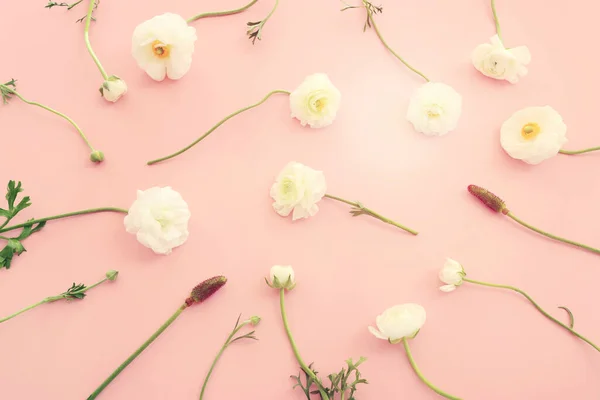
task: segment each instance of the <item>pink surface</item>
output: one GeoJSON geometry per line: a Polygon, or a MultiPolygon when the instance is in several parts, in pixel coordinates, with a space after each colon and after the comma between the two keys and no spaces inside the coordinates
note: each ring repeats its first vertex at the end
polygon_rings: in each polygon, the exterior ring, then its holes
{"type": "Polygon", "coordinates": [[[548,230],[597,247],[599,187],[596,183],[600,155],[561,156],[533,168],[508,157],[499,146],[499,126],[517,108],[549,104],[562,114],[569,128],[568,150],[600,145],[596,124],[599,58],[587,50],[597,42],[587,33],[597,22],[598,5],[580,0],[565,2],[499,0],[498,10],[507,46],[528,45],[533,57],[529,75],[516,86],[482,77],[469,62],[470,51],[495,33],[488,0],[386,2],[378,22],[385,37],[396,50],[433,79],[452,85],[463,95],[464,111],[457,131],[436,139],[415,133],[404,117],[411,92],[422,83],[383,48],[372,30],[363,34],[364,10],[339,11],[341,4],[332,0],[283,1],[265,28],[263,41],[252,46],[244,35],[245,23],[265,17],[273,2],[262,0],[243,15],[195,22],[199,38],[191,72],[181,81],[156,83],[139,70],[130,54],[130,36],[136,24],[168,10],[187,17],[199,12],[241,6],[240,0],[101,2],[91,33],[92,44],[108,72],[126,79],[130,92],[116,104],[108,104],[96,92],[102,80],[84,46],[82,25],[73,23],[86,8],[45,10],[43,0],[2,3],[0,81],[16,78],[22,95],[62,110],[77,121],[107,158],[101,166],[87,162],[87,150],[65,121],[16,100],[1,108],[2,156],[0,160],[0,183],[20,179],[34,203],[22,217],[38,217],[97,206],[129,207],[137,189],[166,184],[181,192],[192,210],[189,241],[170,256],[156,256],[124,231],[122,215],[102,214],[52,222],[24,243],[28,250],[0,278],[0,316],[65,290],[74,281],[92,284],[113,268],[121,271],[118,281],[95,288],[83,302],[46,304],[0,326],[0,399],[80,400],[87,397],[122,361],[173,313],[196,283],[218,273],[230,277],[227,286],[206,304],[189,310],[105,390],[100,399],[196,399],[207,368],[239,315],[261,315],[257,343],[241,342],[227,350],[209,385],[205,399],[304,399],[288,377],[299,371],[280,322],[277,293],[265,285],[263,278],[274,263],[294,265],[299,286],[286,297],[290,322],[303,356],[324,375],[342,368],[345,358],[369,357],[362,370],[370,384],[359,389],[358,398],[439,399],[416,378],[401,348],[373,338],[366,328],[382,310],[397,303],[418,302],[426,307],[429,319],[411,347],[424,374],[440,388],[465,399],[598,399],[600,359],[593,349],[545,319],[517,294],[467,284],[449,295],[438,291],[437,273],[447,255],[464,263],[470,278],[515,285],[529,292],[540,304],[563,321],[568,319],[556,306],[567,305],[575,315],[575,328],[593,341],[600,342],[600,315],[594,298],[600,276],[598,256],[544,239],[487,210],[466,192],[467,184],[481,184],[504,198],[517,216],[548,230]],[[421,232],[416,238],[368,217],[352,218],[343,204],[324,199],[317,217],[294,223],[273,213],[268,192],[276,173],[291,159],[324,171],[332,194],[362,201],[368,206],[421,232]],[[342,93],[343,107],[332,127],[311,131],[290,118],[286,96],[274,96],[266,104],[227,123],[197,147],[170,162],[148,168],[144,162],[188,144],[227,113],[258,100],[271,89],[294,89],[307,74],[325,71],[342,93]]]}

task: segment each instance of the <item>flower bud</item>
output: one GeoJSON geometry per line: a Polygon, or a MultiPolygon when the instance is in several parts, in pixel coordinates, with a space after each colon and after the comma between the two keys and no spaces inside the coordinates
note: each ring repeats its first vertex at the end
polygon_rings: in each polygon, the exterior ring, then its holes
{"type": "Polygon", "coordinates": [[[115,102],[121,98],[127,91],[127,86],[125,82],[121,79],[116,76],[112,75],[105,81],[103,83],[99,90],[101,94],[106,100],[111,102],[115,102]]]}
{"type": "Polygon", "coordinates": [[[100,150],[96,150],[92,152],[90,156],[91,161],[98,163],[102,162],[104,160],[104,156],[103,152],[99,151],[100,150]]]}
{"type": "Polygon", "coordinates": [[[201,303],[203,302],[224,286],[228,279],[224,276],[216,276],[211,278],[204,281],[195,287],[193,289],[190,296],[186,301],[186,305],[189,306],[196,303],[201,303]]]}
{"type": "Polygon", "coordinates": [[[111,281],[115,281],[117,278],[119,272],[115,270],[111,270],[106,273],[106,278],[111,281]]]}
{"type": "Polygon", "coordinates": [[[505,215],[509,213],[509,211],[505,204],[505,202],[497,196],[486,189],[475,185],[469,185],[468,190],[471,194],[477,198],[488,207],[494,211],[505,215]]]}
{"type": "Polygon", "coordinates": [[[7,244],[10,249],[12,249],[13,253],[19,255],[25,251],[26,251],[24,247],[20,241],[16,239],[10,238],[12,239],[8,239],[8,243],[7,244]]]}
{"type": "Polygon", "coordinates": [[[276,265],[271,268],[270,273],[270,281],[266,280],[268,285],[273,288],[278,289],[283,289],[292,290],[296,286],[294,270],[291,266],[284,266],[276,265]]]}
{"type": "Polygon", "coordinates": [[[255,326],[259,324],[261,320],[262,319],[258,316],[252,316],[249,320],[252,326],[255,326]]]}

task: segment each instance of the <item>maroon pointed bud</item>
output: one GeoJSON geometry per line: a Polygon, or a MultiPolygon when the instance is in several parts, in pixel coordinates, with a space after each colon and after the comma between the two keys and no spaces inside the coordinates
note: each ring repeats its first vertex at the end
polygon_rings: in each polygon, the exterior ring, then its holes
{"type": "Polygon", "coordinates": [[[494,194],[486,189],[475,185],[469,185],[468,190],[471,194],[477,198],[489,208],[496,212],[501,213],[505,215],[509,213],[509,211],[504,201],[494,194]]]}
{"type": "Polygon", "coordinates": [[[188,307],[196,303],[202,303],[216,292],[226,284],[227,280],[226,276],[216,276],[206,280],[194,287],[189,298],[185,300],[188,307]]]}

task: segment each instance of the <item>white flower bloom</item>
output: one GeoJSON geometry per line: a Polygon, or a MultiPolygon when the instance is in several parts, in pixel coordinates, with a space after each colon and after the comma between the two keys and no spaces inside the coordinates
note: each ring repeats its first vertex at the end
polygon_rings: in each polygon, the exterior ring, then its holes
{"type": "Polygon", "coordinates": [[[517,83],[520,77],[524,77],[528,71],[526,67],[531,61],[531,55],[529,50],[526,46],[522,46],[506,49],[497,34],[490,39],[490,43],[478,45],[474,50],[471,57],[474,67],[484,75],[499,80],[506,80],[511,83],[517,83]]]}
{"type": "Polygon", "coordinates": [[[276,265],[271,268],[270,273],[270,281],[266,282],[272,287],[278,289],[283,289],[292,290],[296,286],[294,269],[290,266],[284,266],[276,265]]]}
{"type": "Polygon", "coordinates": [[[376,338],[387,340],[394,345],[399,342],[404,338],[414,338],[426,321],[426,312],[422,305],[411,303],[394,306],[384,311],[381,315],[377,316],[376,320],[377,330],[369,325],[368,329],[376,338]]]}
{"type": "Polygon", "coordinates": [[[429,135],[444,135],[456,128],[462,111],[462,97],[451,87],[445,84],[441,83],[428,82],[418,88],[411,98],[407,113],[407,120],[412,123],[416,131],[429,135]]]}
{"type": "Polygon", "coordinates": [[[529,164],[537,164],[556,155],[567,141],[566,134],[567,128],[560,114],[548,105],[543,107],[531,107],[519,110],[503,123],[500,131],[501,135],[500,139],[503,149],[513,158],[521,160],[529,164]]]}
{"type": "Polygon", "coordinates": [[[190,70],[195,42],[197,40],[196,29],[188,25],[184,18],[176,14],[166,13],[155,17],[138,25],[134,31],[132,41],[132,53],[139,66],[154,80],[161,81],[167,76],[171,79],[180,79],[190,70]]]}
{"type": "Polygon", "coordinates": [[[115,76],[110,76],[103,84],[100,89],[100,93],[106,100],[111,102],[115,102],[121,98],[127,91],[127,86],[125,82],[121,79],[115,76]]]}
{"type": "Polygon", "coordinates": [[[440,287],[440,290],[444,292],[450,292],[456,289],[456,287],[461,285],[466,274],[461,264],[451,258],[447,258],[445,263],[443,267],[439,273],[439,278],[445,285],[440,287]]]}
{"type": "Polygon", "coordinates": [[[172,249],[181,245],[186,241],[189,235],[188,228],[188,222],[191,216],[188,206],[179,193],[168,187],[154,187],[144,191],[138,190],[136,199],[130,208],[124,221],[127,232],[136,234],[138,241],[158,254],[170,254],[172,249]]]}
{"type": "Polygon", "coordinates": [[[273,206],[276,212],[282,216],[287,216],[293,211],[293,220],[314,216],[319,210],[317,204],[326,193],[326,184],[323,172],[315,170],[300,163],[296,162],[289,162],[279,174],[275,182],[271,188],[270,194],[274,201],[273,206]]]}
{"type": "Polygon", "coordinates": [[[320,128],[328,126],[333,122],[340,107],[341,98],[341,94],[337,88],[333,85],[326,74],[322,73],[316,73],[305,78],[301,85],[290,94],[290,99],[291,117],[299,120],[304,127],[307,123],[312,128],[320,128]]]}

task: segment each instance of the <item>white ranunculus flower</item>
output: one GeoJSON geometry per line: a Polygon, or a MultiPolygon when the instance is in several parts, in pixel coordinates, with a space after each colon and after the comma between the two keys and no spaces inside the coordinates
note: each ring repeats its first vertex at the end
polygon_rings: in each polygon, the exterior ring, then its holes
{"type": "Polygon", "coordinates": [[[445,84],[441,83],[428,82],[418,88],[411,98],[407,113],[407,120],[412,123],[416,131],[429,135],[435,135],[439,136],[447,134],[456,128],[462,111],[462,96],[451,87],[445,84]]]}
{"type": "Polygon", "coordinates": [[[189,235],[188,228],[188,222],[191,216],[188,206],[179,193],[168,187],[154,187],[144,191],[138,190],[136,199],[130,208],[124,221],[127,232],[136,234],[138,241],[158,254],[170,254],[172,249],[181,245],[186,241],[189,235]]]}
{"type": "Polygon", "coordinates": [[[444,292],[450,292],[456,289],[456,287],[461,285],[466,274],[461,264],[451,258],[447,258],[445,263],[443,267],[439,273],[439,279],[447,285],[440,286],[440,290],[444,292]]]}
{"type": "Polygon", "coordinates": [[[494,35],[490,40],[491,43],[480,44],[474,50],[471,57],[474,67],[484,75],[499,80],[506,80],[511,83],[517,83],[520,77],[524,77],[528,72],[526,65],[530,63],[531,59],[531,55],[529,49],[525,46],[520,46],[508,49],[504,47],[498,35],[494,35]]]}
{"type": "Polygon", "coordinates": [[[290,105],[292,118],[297,118],[304,127],[307,123],[312,128],[320,128],[328,126],[333,122],[340,107],[341,98],[341,94],[337,88],[333,85],[326,74],[322,73],[318,73],[307,76],[300,86],[295,89],[290,95],[290,105]]]}
{"type": "Polygon", "coordinates": [[[104,99],[111,102],[115,102],[121,98],[127,91],[127,86],[125,81],[113,75],[108,78],[103,84],[100,89],[100,92],[104,99]]]}
{"type": "Polygon", "coordinates": [[[271,268],[270,273],[270,281],[267,283],[272,287],[278,289],[283,289],[292,290],[296,286],[294,270],[291,266],[286,266],[276,265],[271,268]]]}
{"type": "Polygon", "coordinates": [[[297,162],[289,162],[279,174],[271,188],[270,194],[274,201],[273,206],[276,212],[282,216],[287,216],[293,211],[293,220],[314,216],[319,210],[317,204],[326,193],[326,183],[324,175],[322,171],[318,171],[297,162]]]}
{"type": "Polygon", "coordinates": [[[180,79],[190,70],[195,42],[197,40],[196,29],[188,25],[185,19],[178,14],[167,13],[152,18],[138,25],[134,31],[132,39],[132,53],[139,66],[154,80],[161,81],[167,76],[171,79],[180,79]]]}
{"type": "Polygon", "coordinates": [[[529,164],[537,164],[556,155],[567,141],[566,134],[567,128],[560,114],[548,105],[541,107],[530,107],[519,110],[503,123],[500,131],[501,135],[500,139],[503,149],[513,158],[521,160],[529,164]]]}
{"type": "Polygon", "coordinates": [[[422,305],[411,303],[394,306],[384,311],[381,315],[377,316],[376,320],[377,330],[369,325],[368,329],[376,338],[387,340],[394,345],[399,342],[404,338],[414,338],[426,321],[426,312],[422,305]]]}

